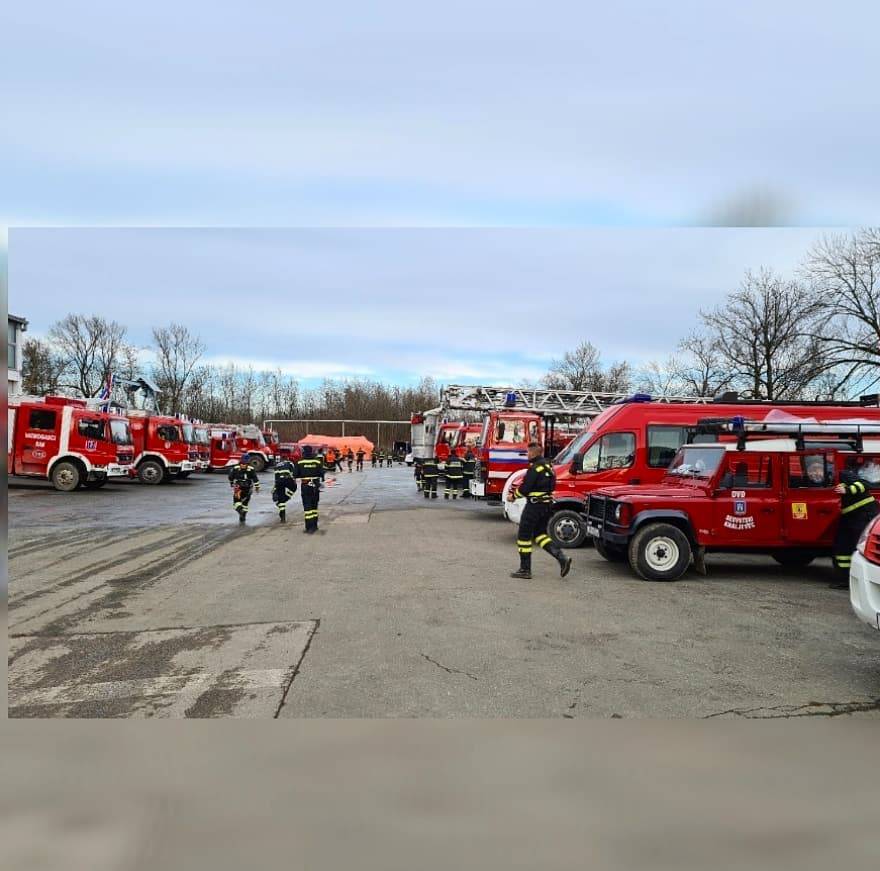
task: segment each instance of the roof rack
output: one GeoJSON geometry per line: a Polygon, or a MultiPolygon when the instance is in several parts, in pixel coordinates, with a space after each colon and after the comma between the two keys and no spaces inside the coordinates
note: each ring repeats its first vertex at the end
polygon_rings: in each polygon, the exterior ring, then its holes
{"type": "Polygon", "coordinates": [[[769,435],[785,435],[793,437],[799,450],[803,450],[810,437],[819,437],[825,441],[833,439],[847,446],[851,445],[858,452],[863,452],[863,437],[871,435],[880,437],[880,423],[864,423],[830,422],[826,423],[794,422],[768,422],[747,420],[742,417],[700,419],[695,427],[689,428],[688,439],[701,434],[731,435],[737,438],[738,449],[742,451],[749,437],[761,437],[769,435]]]}

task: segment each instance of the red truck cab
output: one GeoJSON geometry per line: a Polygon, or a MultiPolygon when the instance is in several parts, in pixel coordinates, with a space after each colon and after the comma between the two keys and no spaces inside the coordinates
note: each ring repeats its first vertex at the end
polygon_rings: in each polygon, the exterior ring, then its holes
{"type": "Polygon", "coordinates": [[[177,418],[154,414],[148,411],[136,410],[129,410],[127,414],[131,427],[134,444],[136,475],[141,482],[149,484],[157,484],[169,481],[181,473],[189,473],[195,470],[195,449],[185,440],[183,428],[185,424],[177,418]]]}
{"type": "Polygon", "coordinates": [[[237,448],[234,436],[234,427],[225,427],[221,425],[212,425],[209,429],[210,444],[209,467],[211,471],[229,468],[237,463],[241,456],[241,451],[237,448]]]}
{"type": "Polygon", "coordinates": [[[610,561],[628,562],[636,574],[646,580],[677,580],[685,574],[692,563],[704,572],[706,552],[767,553],[783,566],[804,567],[821,555],[829,555],[840,514],[840,498],[833,490],[845,465],[853,462],[862,467],[876,497],[880,495],[880,439],[861,442],[857,448],[843,441],[798,443],[795,439],[764,440],[741,443],[690,444],[680,449],[660,482],[649,485],[619,485],[599,488],[589,496],[586,514],[587,528],[600,554],[610,561]],[[808,474],[810,464],[821,473],[813,477],[808,474]]]}
{"type": "Polygon", "coordinates": [[[500,499],[505,482],[513,473],[528,466],[527,445],[532,440],[544,445],[544,432],[543,419],[533,412],[512,410],[490,411],[484,418],[480,436],[480,444],[474,479],[470,483],[470,493],[477,498],[500,499]]]}
{"type": "Polygon", "coordinates": [[[203,424],[194,424],[194,430],[196,449],[198,454],[197,471],[207,471],[210,467],[210,438],[208,425],[203,424]]]}
{"type": "Polygon", "coordinates": [[[86,401],[55,396],[12,401],[8,406],[8,454],[7,473],[11,475],[49,479],[57,490],[69,492],[79,488],[96,489],[104,485],[111,478],[127,478],[132,467],[133,456],[131,431],[126,418],[89,408],[86,401]]]}
{"type": "Polygon", "coordinates": [[[275,461],[275,454],[273,449],[268,446],[262,432],[254,425],[245,425],[237,428],[235,435],[235,448],[239,456],[245,452],[250,453],[250,464],[257,473],[261,472],[275,461]]]}

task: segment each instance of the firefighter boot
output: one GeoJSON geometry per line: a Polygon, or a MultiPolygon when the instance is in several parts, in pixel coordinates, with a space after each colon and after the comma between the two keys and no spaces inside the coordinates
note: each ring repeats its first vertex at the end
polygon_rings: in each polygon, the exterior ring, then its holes
{"type": "Polygon", "coordinates": [[[240,507],[236,509],[239,515],[239,523],[243,525],[246,521],[246,512],[240,507]]]}
{"type": "Polygon", "coordinates": [[[279,508],[279,519],[280,523],[286,523],[286,507],[282,504],[279,508]]]}
{"type": "Polygon", "coordinates": [[[520,567],[518,571],[511,573],[510,577],[518,579],[532,579],[531,568],[531,554],[520,553],[520,567]]]}
{"type": "Polygon", "coordinates": [[[566,577],[570,570],[572,565],[572,560],[564,554],[564,553],[558,546],[551,544],[546,548],[549,554],[556,559],[560,566],[560,575],[562,578],[566,577]]]}

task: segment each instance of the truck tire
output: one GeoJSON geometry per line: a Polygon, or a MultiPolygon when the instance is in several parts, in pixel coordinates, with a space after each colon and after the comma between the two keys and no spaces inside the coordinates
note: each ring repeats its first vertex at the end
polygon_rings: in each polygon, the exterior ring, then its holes
{"type": "Polygon", "coordinates": [[[51,481],[56,490],[64,492],[71,492],[77,489],[83,482],[84,476],[83,471],[79,464],[71,461],[61,461],[54,466],[51,475],[51,481]]]}
{"type": "Polygon", "coordinates": [[[138,479],[143,483],[153,485],[159,484],[163,482],[167,476],[165,470],[158,461],[149,459],[143,461],[139,466],[137,472],[138,479]]]}
{"type": "Polygon", "coordinates": [[[94,490],[99,489],[107,483],[108,479],[106,476],[93,480],[88,480],[83,482],[83,488],[89,490],[94,490]]]}
{"type": "Polygon", "coordinates": [[[772,554],[774,560],[784,567],[795,568],[805,567],[812,563],[815,558],[815,554],[803,551],[793,549],[780,551],[772,554]]]}
{"type": "Polygon", "coordinates": [[[649,524],[638,531],[630,542],[628,552],[629,563],[634,572],[645,580],[676,581],[686,573],[691,562],[692,550],[690,542],[684,532],[674,525],[660,522],[649,524]]]}
{"type": "Polygon", "coordinates": [[[582,546],[586,540],[587,536],[586,530],[581,516],[577,511],[569,509],[562,509],[553,513],[548,522],[547,531],[554,543],[563,548],[576,548],[582,546]]]}
{"type": "Polygon", "coordinates": [[[261,455],[254,455],[249,461],[249,463],[253,468],[255,472],[260,473],[264,471],[266,467],[266,462],[261,455]]]}
{"type": "Polygon", "coordinates": [[[594,539],[596,552],[606,560],[613,563],[621,563],[627,561],[627,552],[625,547],[605,544],[600,538],[594,539]]]}

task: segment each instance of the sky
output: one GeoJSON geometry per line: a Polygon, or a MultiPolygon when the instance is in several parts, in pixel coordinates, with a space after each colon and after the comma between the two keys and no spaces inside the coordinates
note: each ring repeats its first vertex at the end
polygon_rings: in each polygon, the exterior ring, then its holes
{"type": "Polygon", "coordinates": [[[607,363],[625,359],[637,365],[664,359],[698,322],[698,310],[716,305],[740,283],[746,269],[767,266],[791,275],[820,232],[801,228],[575,229],[472,228],[362,229],[72,229],[20,228],[9,231],[10,311],[29,318],[31,335],[41,335],[67,312],[98,313],[128,326],[130,340],[143,347],[150,343],[150,328],[174,321],[186,325],[206,342],[208,362],[281,369],[311,386],[324,377],[366,377],[406,385],[428,375],[443,383],[512,384],[540,379],[554,358],[586,339],[598,347],[607,363]]]}
{"type": "Polygon", "coordinates": [[[130,4],[102,1],[71,4],[4,4],[2,19],[0,162],[3,174],[0,225],[377,226],[658,226],[703,224],[848,225],[877,221],[880,210],[880,88],[880,5],[866,0],[706,3],[702,0],[595,2],[481,2],[333,4],[190,2],[130,4]]]}

